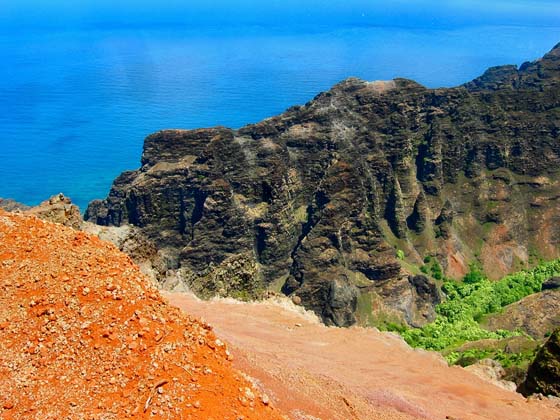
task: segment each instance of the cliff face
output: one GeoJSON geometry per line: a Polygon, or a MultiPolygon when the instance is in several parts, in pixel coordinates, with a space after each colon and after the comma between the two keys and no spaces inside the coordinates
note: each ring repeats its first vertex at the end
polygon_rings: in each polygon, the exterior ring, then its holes
{"type": "Polygon", "coordinates": [[[102,225],[135,224],[168,256],[169,266],[191,285],[209,284],[219,293],[226,293],[228,276],[242,268],[242,286],[251,283],[252,290],[275,289],[300,298],[303,305],[314,310],[327,324],[344,325],[375,320],[382,311],[416,326],[431,319],[439,294],[432,280],[415,272],[411,264],[421,264],[425,256],[435,257],[449,277],[464,275],[469,262],[479,260],[488,274],[496,277],[531,263],[536,257],[553,258],[558,256],[560,177],[560,45],[536,62],[490,69],[481,77],[465,85],[449,89],[427,89],[413,81],[398,79],[388,82],[367,82],[350,78],[302,106],[291,107],[285,113],[238,130],[215,128],[189,131],[169,130],[155,133],[145,140],[141,169],[118,176],[107,199],[90,203],[85,218],[102,225]]]}

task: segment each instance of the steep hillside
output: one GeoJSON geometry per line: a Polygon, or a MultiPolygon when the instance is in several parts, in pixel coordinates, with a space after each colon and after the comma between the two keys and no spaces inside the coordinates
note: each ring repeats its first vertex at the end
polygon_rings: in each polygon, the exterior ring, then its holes
{"type": "Polygon", "coordinates": [[[201,301],[188,294],[166,293],[171,302],[187,311],[203,318],[214,326],[218,334],[226,339],[235,351],[234,365],[246,371],[268,388],[270,397],[278,399],[278,407],[292,418],[300,420],[419,420],[557,420],[560,415],[560,403],[556,400],[525,399],[521,395],[489,383],[460,367],[449,367],[438,354],[409,348],[397,335],[379,332],[369,328],[330,328],[284,304],[256,303],[241,303],[230,300],[201,301]]]}
{"type": "Polygon", "coordinates": [[[433,306],[441,300],[432,278],[419,274],[414,266],[430,260],[425,270],[432,277],[459,277],[467,271],[469,262],[478,261],[493,279],[543,259],[559,257],[560,177],[560,45],[536,62],[489,69],[483,76],[463,86],[449,89],[428,89],[410,80],[397,79],[387,82],[367,82],[350,78],[302,106],[292,107],[283,114],[235,131],[222,127],[189,131],[169,130],[153,134],[145,140],[141,169],[118,176],[107,199],[90,203],[85,217],[101,225],[138,225],[165,256],[168,269],[194,290],[253,298],[265,289],[280,290],[317,313],[328,324],[347,326],[359,321],[364,324],[400,318],[412,325],[421,325],[434,318],[433,306]]]}
{"type": "Polygon", "coordinates": [[[93,236],[31,217],[0,211],[0,361],[0,418],[5,419],[161,419],[281,419],[280,414],[271,406],[267,396],[258,393],[231,365],[232,356],[225,344],[216,337],[209,326],[183,314],[168,304],[128,258],[113,246],[93,236]]]}

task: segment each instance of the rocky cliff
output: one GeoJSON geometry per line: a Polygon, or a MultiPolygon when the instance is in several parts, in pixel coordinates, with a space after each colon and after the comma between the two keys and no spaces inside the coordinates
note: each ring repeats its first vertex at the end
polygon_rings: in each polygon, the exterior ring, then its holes
{"type": "Polygon", "coordinates": [[[398,79],[387,82],[369,82],[348,78],[303,106],[294,106],[281,115],[235,130],[220,127],[188,131],[166,130],[151,135],[145,139],[141,168],[118,176],[107,199],[90,203],[85,218],[102,225],[132,224],[140,228],[166,256],[168,268],[195,290],[201,285],[220,294],[232,293],[232,284],[240,286],[236,293],[253,295],[260,290],[280,290],[320,315],[327,324],[347,325],[400,319],[417,326],[433,318],[433,305],[441,299],[433,279],[415,271],[428,256],[431,264],[427,272],[436,278],[440,264],[447,276],[458,277],[465,273],[470,262],[478,261],[493,278],[529,265],[538,258],[558,258],[560,175],[560,44],[541,59],[521,66],[494,67],[470,83],[450,89],[428,89],[410,80],[398,79]]]}

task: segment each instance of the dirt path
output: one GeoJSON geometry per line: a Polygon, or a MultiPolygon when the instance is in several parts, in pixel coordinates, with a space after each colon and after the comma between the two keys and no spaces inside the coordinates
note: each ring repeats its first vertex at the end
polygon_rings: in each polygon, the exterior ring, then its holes
{"type": "Polygon", "coordinates": [[[358,328],[346,329],[328,328],[303,315],[275,304],[242,304],[229,301],[202,302],[187,294],[166,293],[170,302],[191,314],[202,318],[213,325],[218,335],[227,340],[234,351],[236,367],[254,377],[270,396],[278,407],[295,419],[428,419],[432,420],[461,419],[560,420],[560,409],[548,401],[528,401],[518,394],[501,389],[458,367],[448,367],[437,355],[411,349],[397,337],[369,329],[358,328]]]}

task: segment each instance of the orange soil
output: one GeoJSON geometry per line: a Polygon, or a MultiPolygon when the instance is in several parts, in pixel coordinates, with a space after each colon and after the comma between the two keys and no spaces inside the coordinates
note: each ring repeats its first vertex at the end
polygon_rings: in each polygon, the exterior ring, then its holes
{"type": "Polygon", "coordinates": [[[0,419],[122,419],[126,418],[185,419],[281,419],[280,413],[271,406],[266,395],[259,395],[231,365],[232,357],[224,344],[214,335],[209,326],[183,314],[169,305],[147,281],[128,257],[118,251],[115,247],[92,236],[34,218],[0,212],[0,419]]]}

